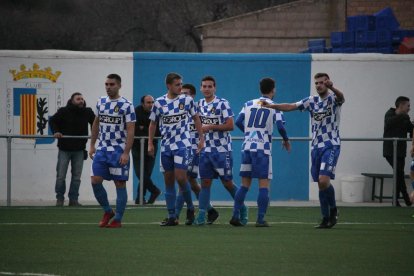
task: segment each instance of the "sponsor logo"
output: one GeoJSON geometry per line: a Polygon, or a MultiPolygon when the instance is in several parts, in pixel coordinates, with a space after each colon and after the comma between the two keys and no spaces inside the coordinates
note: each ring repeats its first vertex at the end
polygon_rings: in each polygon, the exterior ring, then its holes
{"type": "Polygon", "coordinates": [[[101,115],[99,116],[99,120],[101,123],[112,124],[121,124],[122,122],[122,117],[118,117],[105,115],[101,115]]]}
{"type": "Polygon", "coordinates": [[[321,121],[327,117],[331,116],[332,114],[332,108],[330,107],[328,107],[327,111],[323,112],[314,113],[313,116],[314,120],[317,121],[321,121]]]}
{"type": "Polygon", "coordinates": [[[219,118],[209,118],[204,116],[200,116],[200,117],[202,124],[207,125],[219,125],[219,118]]]}
{"type": "Polygon", "coordinates": [[[187,115],[188,114],[184,113],[183,114],[167,116],[162,117],[163,123],[164,124],[175,124],[182,121],[186,119],[187,115]]]}
{"type": "Polygon", "coordinates": [[[191,132],[196,131],[196,128],[194,123],[190,124],[189,125],[189,129],[191,132]]]}

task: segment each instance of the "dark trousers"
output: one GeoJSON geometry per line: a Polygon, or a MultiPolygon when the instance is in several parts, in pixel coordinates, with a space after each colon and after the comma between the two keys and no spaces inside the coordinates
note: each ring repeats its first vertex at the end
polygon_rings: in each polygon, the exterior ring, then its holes
{"type": "MultiPolygon", "coordinates": [[[[143,184],[143,193],[144,199],[147,190],[153,193],[160,190],[156,187],[151,178],[152,173],[155,163],[155,158],[157,151],[157,145],[154,146],[154,157],[149,156],[147,153],[147,146],[144,147],[145,152],[144,153],[144,181],[142,182],[140,178],[141,156],[141,146],[133,146],[132,151],[133,162],[135,173],[139,180],[140,180],[140,184],[143,184]]],[[[139,199],[139,193],[140,189],[138,184],[137,197],[139,199]]]]}
{"type": "MultiPolygon", "coordinates": [[[[397,199],[400,195],[400,191],[401,192],[404,199],[408,199],[408,195],[404,176],[405,161],[405,157],[397,157],[397,170],[396,168],[397,174],[397,182],[396,193],[397,199]]],[[[393,157],[391,156],[387,156],[385,157],[387,161],[391,166],[393,169],[393,157]]]]}

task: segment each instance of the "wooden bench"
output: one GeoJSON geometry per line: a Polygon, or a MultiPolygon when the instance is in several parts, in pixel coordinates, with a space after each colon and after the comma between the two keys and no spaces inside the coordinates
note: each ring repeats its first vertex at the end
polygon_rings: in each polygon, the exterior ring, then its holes
{"type": "MultiPolygon", "coordinates": [[[[393,179],[393,174],[372,173],[361,173],[361,175],[372,178],[372,198],[373,202],[376,198],[378,198],[380,203],[382,203],[382,199],[392,199],[392,196],[383,196],[383,187],[384,179],[386,178],[393,179]],[[375,192],[376,184],[376,179],[379,179],[380,181],[380,194],[377,196],[375,192]]],[[[409,175],[405,175],[405,178],[409,178],[410,177],[409,175]]]]}

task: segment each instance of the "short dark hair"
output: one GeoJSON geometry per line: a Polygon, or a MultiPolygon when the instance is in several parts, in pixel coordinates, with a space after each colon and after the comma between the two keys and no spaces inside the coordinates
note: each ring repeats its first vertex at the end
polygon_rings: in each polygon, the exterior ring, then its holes
{"type": "Polygon", "coordinates": [[[141,104],[144,104],[145,100],[145,96],[146,97],[150,95],[145,95],[143,96],[142,96],[140,100],[141,104]]]}
{"type": "Polygon", "coordinates": [[[185,88],[190,90],[190,94],[192,95],[196,95],[196,88],[191,84],[187,83],[183,85],[182,88],[185,88]]]}
{"type": "Polygon", "coordinates": [[[203,77],[201,81],[201,82],[206,81],[212,81],[214,85],[214,87],[216,86],[216,82],[213,76],[208,75],[208,76],[203,77]]]}
{"type": "Polygon", "coordinates": [[[115,79],[118,83],[122,83],[120,82],[122,81],[120,76],[117,74],[111,73],[113,74],[110,74],[106,77],[109,79],[115,79]]]}
{"type": "Polygon", "coordinates": [[[275,81],[271,78],[263,78],[260,82],[260,90],[262,94],[268,94],[272,92],[272,91],[275,87],[275,81]]]}
{"type": "Polygon", "coordinates": [[[327,77],[325,78],[330,79],[329,75],[326,73],[317,73],[316,75],[315,73],[314,79],[320,78],[323,77],[327,77]]]}
{"type": "Polygon", "coordinates": [[[168,73],[165,80],[166,84],[171,84],[175,81],[174,80],[178,79],[178,80],[182,79],[182,76],[176,73],[172,72],[170,73],[168,73]]]}
{"type": "MultiPolygon", "coordinates": [[[[72,105],[72,103],[73,99],[77,96],[82,96],[82,93],[78,92],[74,92],[71,96],[69,100],[67,101],[67,105],[72,105]]],[[[86,102],[84,99],[84,105],[82,106],[86,107],[86,102]]]]}
{"type": "Polygon", "coordinates": [[[395,105],[397,109],[399,107],[401,103],[405,102],[409,102],[411,100],[407,97],[403,96],[400,96],[396,99],[395,104],[395,105]]]}

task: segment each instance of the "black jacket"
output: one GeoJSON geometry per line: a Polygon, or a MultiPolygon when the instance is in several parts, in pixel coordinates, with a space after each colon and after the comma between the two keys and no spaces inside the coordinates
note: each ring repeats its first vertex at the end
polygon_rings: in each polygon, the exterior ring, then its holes
{"type": "MultiPolygon", "coordinates": [[[[140,105],[135,108],[136,117],[135,128],[135,136],[143,136],[148,137],[150,120],[149,117],[151,112],[149,112],[145,111],[142,105],[140,105]]],[[[140,139],[135,139],[134,142],[133,147],[136,148],[140,147],[140,139]]],[[[155,137],[159,137],[160,135],[158,124],[157,125],[155,135],[155,137]]],[[[158,140],[154,138],[154,146],[157,146],[158,140]]],[[[147,148],[147,140],[145,140],[145,148],[147,148]]]]}
{"type": "MultiPolygon", "coordinates": [[[[383,138],[407,138],[407,134],[410,134],[412,137],[413,125],[408,114],[396,114],[396,108],[391,108],[385,113],[384,126],[384,133],[383,138]]],[[[393,141],[384,141],[383,146],[383,156],[386,157],[393,156],[393,141]]],[[[407,141],[398,141],[397,146],[397,157],[405,157],[407,149],[407,141]]]]}
{"type": "MultiPolygon", "coordinates": [[[[49,123],[53,133],[59,132],[64,135],[79,136],[88,136],[88,123],[92,126],[95,116],[91,108],[85,106],[81,108],[72,104],[69,100],[68,103],[65,107],[60,108],[50,119],[49,123]]],[[[58,139],[58,143],[57,145],[59,149],[67,151],[71,151],[84,150],[86,146],[87,139],[61,138],[63,139],[58,139]]]]}

